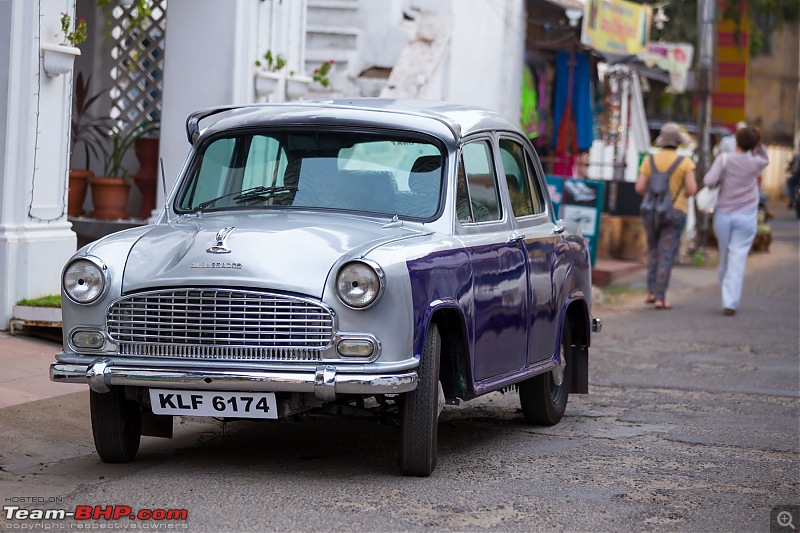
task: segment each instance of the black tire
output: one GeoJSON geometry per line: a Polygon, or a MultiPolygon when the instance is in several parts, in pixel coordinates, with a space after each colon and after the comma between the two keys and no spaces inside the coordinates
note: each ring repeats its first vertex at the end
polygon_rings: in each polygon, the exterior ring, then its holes
{"type": "Polygon", "coordinates": [[[557,424],[563,417],[568,400],[572,369],[571,338],[568,323],[564,322],[561,344],[561,356],[566,365],[563,369],[561,383],[557,385],[553,370],[536,376],[521,383],[519,389],[521,407],[527,422],[537,425],[551,426],[557,424]]]}
{"type": "Polygon", "coordinates": [[[439,370],[441,346],[441,340],[437,326],[431,323],[428,330],[422,356],[418,370],[418,380],[416,389],[404,395],[401,401],[401,438],[400,465],[403,476],[411,476],[426,477],[431,475],[437,464],[438,424],[439,407],[438,403],[439,387],[439,370]]]}
{"type": "Polygon", "coordinates": [[[90,405],[93,436],[96,450],[102,462],[107,463],[125,463],[133,461],[137,454],[140,442],[142,417],[141,409],[137,403],[126,399],[124,388],[120,387],[112,387],[108,393],[98,393],[90,390],[90,405]]]}

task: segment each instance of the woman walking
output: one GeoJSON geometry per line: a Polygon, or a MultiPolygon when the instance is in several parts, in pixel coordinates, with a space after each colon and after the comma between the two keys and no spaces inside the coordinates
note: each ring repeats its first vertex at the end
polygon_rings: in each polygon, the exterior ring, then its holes
{"type": "Polygon", "coordinates": [[[671,309],[672,305],[666,299],[666,292],[670,279],[672,267],[680,245],[680,239],[686,220],[686,214],[688,206],[687,197],[693,195],[697,189],[694,170],[695,166],[691,159],[677,154],[677,148],[688,141],[688,136],[681,132],[678,124],[669,122],[663,125],[655,142],[661,149],[643,160],[635,187],[637,193],[644,196],[643,207],[654,194],[654,188],[658,187],[657,181],[666,181],[666,189],[663,194],[666,201],[671,203],[665,216],[654,216],[651,212],[646,217],[643,210],[643,223],[647,238],[647,276],[648,294],[646,302],[655,304],[655,309],[671,309]]]}
{"type": "Polygon", "coordinates": [[[704,178],[704,184],[708,186],[719,185],[720,189],[714,213],[713,227],[720,251],[718,278],[722,293],[722,305],[724,314],[730,316],[734,315],[739,306],[747,257],[757,232],[759,195],[758,178],[769,161],[766,151],[760,142],[760,131],[752,127],[744,127],[736,131],[736,151],[723,158],[718,156],[704,178]]]}

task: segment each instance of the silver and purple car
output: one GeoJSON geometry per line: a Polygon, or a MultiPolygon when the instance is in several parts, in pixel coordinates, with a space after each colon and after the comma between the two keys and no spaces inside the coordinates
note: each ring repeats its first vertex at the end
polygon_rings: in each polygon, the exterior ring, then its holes
{"type": "Polygon", "coordinates": [[[487,110],[438,102],[358,99],[213,108],[193,113],[186,122],[191,151],[157,223],[110,235],[79,250],[64,267],[62,297],[64,348],[50,368],[52,381],[89,384],[94,443],[103,462],[131,462],[137,453],[141,435],[171,437],[174,416],[275,419],[352,411],[398,422],[400,429],[400,469],[404,475],[430,476],[437,459],[437,423],[443,407],[499,390],[518,389],[524,417],[533,424],[555,425],[563,416],[569,393],[588,393],[588,350],[592,332],[600,331],[600,321],[592,317],[590,253],[578,227],[555,219],[539,161],[528,139],[508,119],[487,110]]]}

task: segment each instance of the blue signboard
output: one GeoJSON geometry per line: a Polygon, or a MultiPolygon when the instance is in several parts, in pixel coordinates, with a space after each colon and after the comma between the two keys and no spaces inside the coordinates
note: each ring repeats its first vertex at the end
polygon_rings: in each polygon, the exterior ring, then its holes
{"type": "Polygon", "coordinates": [[[595,266],[600,227],[600,216],[603,210],[605,189],[605,182],[601,181],[567,178],[548,175],[546,179],[556,218],[578,223],[583,235],[589,242],[592,266],[595,266]]]}

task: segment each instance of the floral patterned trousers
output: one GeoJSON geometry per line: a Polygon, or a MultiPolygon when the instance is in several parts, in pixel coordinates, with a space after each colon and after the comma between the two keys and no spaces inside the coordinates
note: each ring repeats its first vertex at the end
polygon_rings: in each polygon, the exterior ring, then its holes
{"type": "Polygon", "coordinates": [[[686,213],[674,207],[669,221],[658,226],[654,226],[644,217],[643,224],[647,239],[647,283],[648,291],[654,295],[656,300],[664,300],[666,291],[669,283],[672,268],[680,246],[680,239],[686,220],[686,213]]]}

